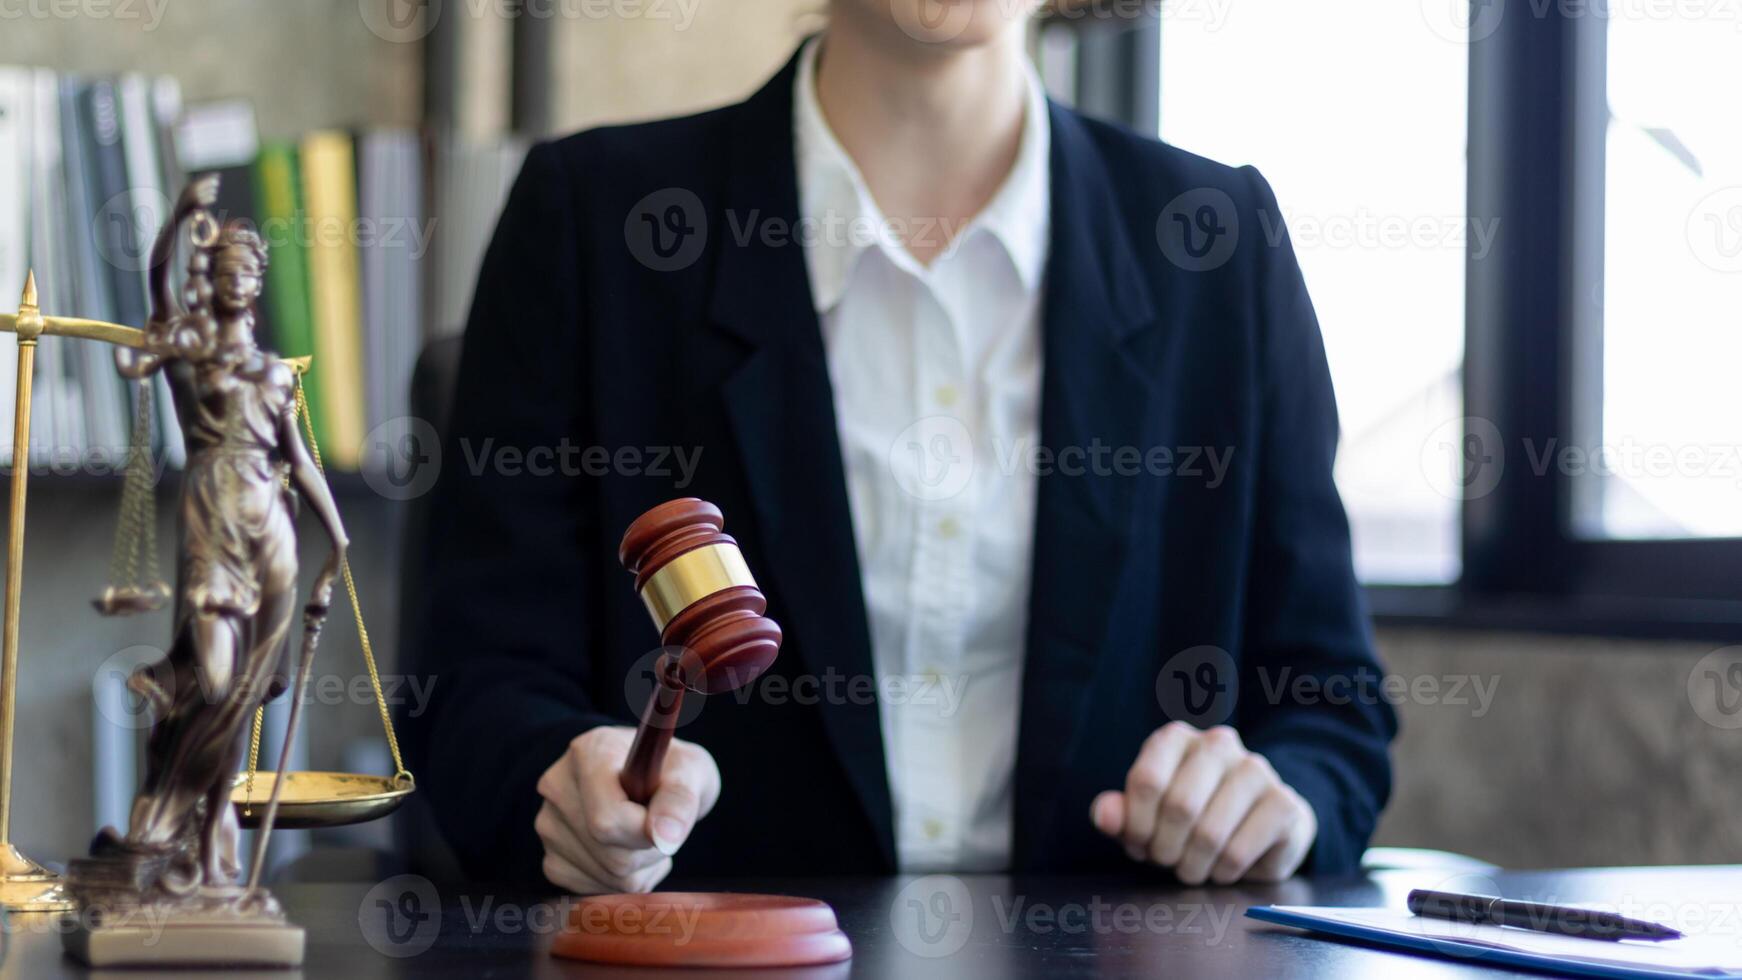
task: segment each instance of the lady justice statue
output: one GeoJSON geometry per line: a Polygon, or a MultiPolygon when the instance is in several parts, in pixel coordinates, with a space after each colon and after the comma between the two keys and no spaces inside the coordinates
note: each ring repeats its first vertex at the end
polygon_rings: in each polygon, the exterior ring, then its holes
{"type": "MultiPolygon", "coordinates": [[[[328,487],[298,432],[293,369],[255,345],[253,305],[260,296],[268,253],[258,234],[241,223],[219,224],[212,214],[219,178],[210,175],[189,186],[154,244],[150,269],[151,312],[142,349],[117,348],[117,367],[127,378],[144,379],[161,370],[169,377],[189,455],[179,508],[181,526],[171,647],[164,658],[137,670],[128,683],[153,711],[143,783],[133,803],[126,835],[106,826],[93,843],[91,857],[72,862],[69,885],[82,904],[118,926],[116,909],[168,912],[171,931],[185,925],[230,932],[191,943],[235,948],[234,927],[283,919],[271,897],[241,885],[237,850],[240,830],[229,796],[246,747],[245,733],[255,709],[288,685],[287,642],[297,607],[296,492],[312,507],[334,544],[304,610],[304,658],[310,657],[348,542],[328,487]],[[185,225],[192,241],[183,305],[173,301],[168,268],[185,225]]],[[[96,603],[106,615],[141,611],[157,604],[147,591],[110,588],[96,603]]],[[[194,949],[166,955],[175,963],[202,960],[194,949]]],[[[90,953],[103,938],[99,928],[87,930],[90,953]]]]}

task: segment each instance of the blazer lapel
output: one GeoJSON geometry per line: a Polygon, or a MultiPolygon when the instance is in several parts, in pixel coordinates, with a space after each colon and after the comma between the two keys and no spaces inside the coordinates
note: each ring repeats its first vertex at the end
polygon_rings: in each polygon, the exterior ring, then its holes
{"type": "MultiPolygon", "coordinates": [[[[812,676],[871,677],[874,669],[830,380],[801,245],[792,238],[769,239],[755,230],[797,227],[799,208],[792,135],[792,95],[797,57],[741,107],[731,135],[724,200],[715,226],[721,235],[716,253],[710,311],[713,321],[753,349],[723,386],[724,405],[739,449],[768,566],[758,572],[771,578],[778,607],[769,611],[789,633],[812,676]]],[[[896,867],[892,812],[877,704],[849,699],[820,706],[824,728],[874,829],[887,867],[896,867]]]]}
{"type": "Polygon", "coordinates": [[[1120,586],[1133,526],[1133,497],[1141,481],[1127,476],[1076,471],[1066,460],[1091,460],[1096,447],[1146,446],[1152,381],[1127,350],[1127,343],[1156,319],[1145,272],[1138,263],[1110,190],[1118,176],[1108,173],[1082,120],[1055,105],[1051,112],[1052,238],[1043,315],[1042,444],[1055,455],[1056,464],[1039,479],[1032,585],[1015,791],[1015,860],[1018,870],[1033,866],[1043,853],[1057,807],[1056,787],[1075,749],[1094,669],[1109,629],[1114,596],[1120,586]]]}
{"type": "MultiPolygon", "coordinates": [[[[743,106],[731,138],[710,307],[713,321],[752,349],[722,389],[749,488],[779,608],[773,610],[813,675],[873,676],[874,669],[830,381],[801,245],[745,232],[760,227],[795,227],[800,214],[791,128],[796,58],[743,106]]],[[[1043,317],[1042,445],[1053,451],[1094,452],[1096,447],[1145,446],[1153,384],[1127,350],[1128,342],[1156,320],[1147,279],[1118,217],[1108,174],[1080,118],[1051,106],[1052,240],[1043,317]]],[[[1107,634],[1134,521],[1133,495],[1140,481],[1128,477],[1066,473],[1062,464],[1040,478],[1016,779],[1015,862],[1032,866],[1057,815],[1055,787],[1075,747],[1098,654],[1107,634]]],[[[896,867],[891,801],[877,706],[850,702],[823,706],[823,726],[876,833],[886,866],[896,867]]]]}

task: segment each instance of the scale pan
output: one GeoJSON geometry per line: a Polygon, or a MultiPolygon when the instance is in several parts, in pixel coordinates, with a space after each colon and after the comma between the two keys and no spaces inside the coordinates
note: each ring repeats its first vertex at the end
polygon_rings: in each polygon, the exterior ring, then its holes
{"type": "MultiPolygon", "coordinates": [[[[412,783],[394,777],[332,772],[286,772],[286,784],[280,799],[275,825],[279,829],[306,829],[341,826],[371,821],[388,815],[398,808],[415,788],[412,783]]],[[[276,774],[271,772],[256,772],[250,793],[246,773],[238,774],[232,787],[232,798],[241,826],[246,829],[257,829],[269,802],[276,774]]]]}

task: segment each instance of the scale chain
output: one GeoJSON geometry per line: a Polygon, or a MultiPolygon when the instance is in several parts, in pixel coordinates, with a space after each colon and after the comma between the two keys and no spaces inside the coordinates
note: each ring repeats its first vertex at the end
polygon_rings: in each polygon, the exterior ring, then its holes
{"type": "Polygon", "coordinates": [[[149,379],[140,380],[137,396],[137,405],[124,472],[123,496],[119,527],[111,562],[110,581],[119,586],[142,588],[147,584],[141,579],[141,565],[147,575],[156,575],[155,506],[150,462],[151,446],[152,391],[149,379]]]}
{"type": "MultiPolygon", "coordinates": [[[[378,670],[362,614],[359,598],[347,557],[341,564],[341,571],[358,630],[360,644],[395,769],[393,780],[415,785],[415,778],[405,766],[380,679],[378,670]]],[[[295,412],[301,419],[312,458],[318,471],[325,473],[301,374],[295,380],[295,412]]],[[[253,724],[244,794],[246,799],[252,800],[252,788],[257,769],[264,715],[264,705],[257,708],[253,724]]]]}

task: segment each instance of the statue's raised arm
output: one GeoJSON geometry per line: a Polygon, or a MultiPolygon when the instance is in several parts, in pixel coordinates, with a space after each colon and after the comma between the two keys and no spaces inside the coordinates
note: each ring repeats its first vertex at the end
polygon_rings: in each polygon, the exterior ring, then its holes
{"type": "MultiPolygon", "coordinates": [[[[211,210],[216,205],[220,179],[218,174],[207,174],[190,183],[182,192],[170,220],[160,230],[150,255],[149,282],[152,307],[150,318],[152,324],[167,323],[185,311],[175,299],[169,285],[169,270],[182,226],[191,219],[195,222],[194,243],[201,248],[211,248],[217,236],[218,224],[211,210]]],[[[203,294],[191,288],[194,306],[202,306],[209,301],[209,290],[203,294]]]]}
{"type": "Polygon", "coordinates": [[[118,369],[125,377],[138,378],[154,373],[167,357],[175,356],[175,332],[189,316],[206,316],[211,294],[208,262],[196,261],[217,239],[218,223],[211,210],[216,204],[220,178],[215,174],[208,174],[190,183],[183,191],[168,222],[159,231],[149,257],[148,284],[151,309],[145,326],[146,344],[143,349],[117,348],[114,355],[118,369]],[[191,220],[194,225],[195,261],[191,262],[187,284],[188,306],[177,302],[170,284],[170,268],[181,229],[191,220]]]}

